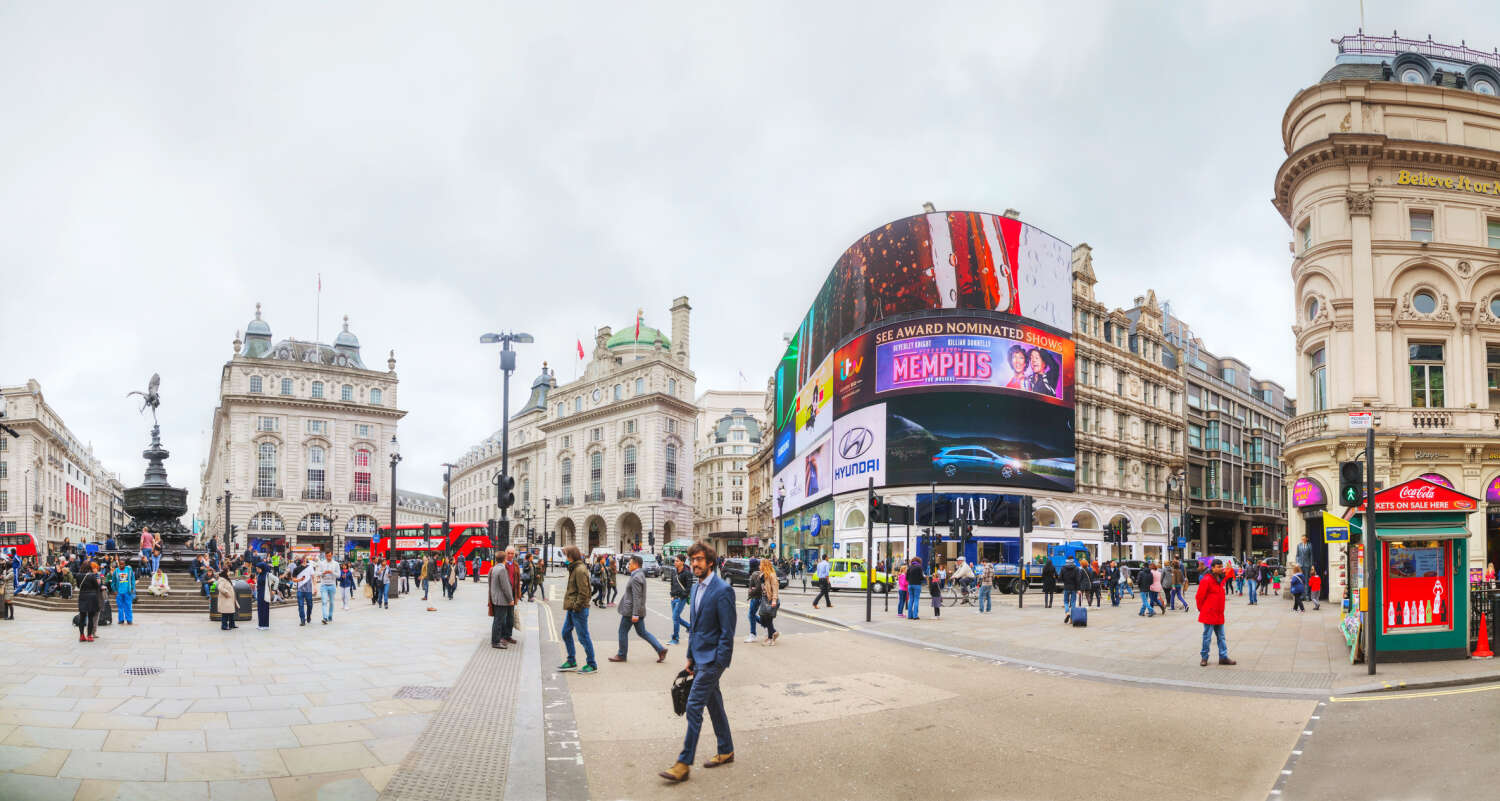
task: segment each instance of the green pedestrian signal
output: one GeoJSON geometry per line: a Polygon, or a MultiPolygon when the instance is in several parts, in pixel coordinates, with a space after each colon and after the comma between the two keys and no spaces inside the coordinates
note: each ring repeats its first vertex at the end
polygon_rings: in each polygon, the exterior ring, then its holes
{"type": "Polygon", "coordinates": [[[1340,481],[1340,498],[1345,506],[1356,506],[1363,498],[1363,465],[1357,461],[1341,462],[1339,469],[1340,481]]]}

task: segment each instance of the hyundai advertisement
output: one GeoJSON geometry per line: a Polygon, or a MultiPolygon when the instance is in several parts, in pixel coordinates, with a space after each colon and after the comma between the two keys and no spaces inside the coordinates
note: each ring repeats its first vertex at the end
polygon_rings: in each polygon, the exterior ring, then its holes
{"type": "Polygon", "coordinates": [[[1071,247],[1019,219],[978,212],[933,212],[894,221],[862,237],[839,257],[795,331],[775,371],[775,482],[789,512],[828,494],[890,485],[962,482],[1062,491],[1073,491],[1074,346],[1071,337],[1071,247]]]}

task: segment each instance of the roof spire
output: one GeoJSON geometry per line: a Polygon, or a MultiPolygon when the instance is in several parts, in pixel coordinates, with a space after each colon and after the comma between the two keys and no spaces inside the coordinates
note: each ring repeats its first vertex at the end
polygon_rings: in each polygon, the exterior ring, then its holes
{"type": "Polygon", "coordinates": [[[261,303],[256,301],[255,308],[255,319],[260,321],[261,317],[261,303]]]}
{"type": "Polygon", "coordinates": [[[343,331],[348,332],[349,330],[349,317],[346,313],[343,317],[343,331]]]}

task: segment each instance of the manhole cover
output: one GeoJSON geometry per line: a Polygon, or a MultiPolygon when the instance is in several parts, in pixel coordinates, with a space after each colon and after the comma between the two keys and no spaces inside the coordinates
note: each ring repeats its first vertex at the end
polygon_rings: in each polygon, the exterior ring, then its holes
{"type": "Polygon", "coordinates": [[[446,698],[451,688],[445,687],[423,686],[403,686],[394,694],[394,698],[441,700],[446,698]]]}
{"type": "Polygon", "coordinates": [[[160,667],[154,666],[137,666],[133,667],[127,667],[122,670],[122,674],[134,676],[149,676],[161,674],[164,670],[160,667]]]}

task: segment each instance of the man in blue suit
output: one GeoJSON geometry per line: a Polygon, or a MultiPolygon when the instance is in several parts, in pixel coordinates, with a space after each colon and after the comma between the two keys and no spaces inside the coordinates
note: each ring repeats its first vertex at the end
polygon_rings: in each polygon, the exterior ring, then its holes
{"type": "Polygon", "coordinates": [[[687,703],[686,716],[688,725],[682,752],[673,766],[658,775],[674,783],[687,780],[693,762],[706,706],[717,737],[717,754],[703,765],[708,769],[734,762],[733,744],[720,686],[721,676],[731,663],[736,622],[734,593],[728,583],[714,571],[719,559],[712,547],[700,541],[689,547],[687,554],[695,578],[690,595],[691,622],[686,670],[694,676],[687,703]]]}

